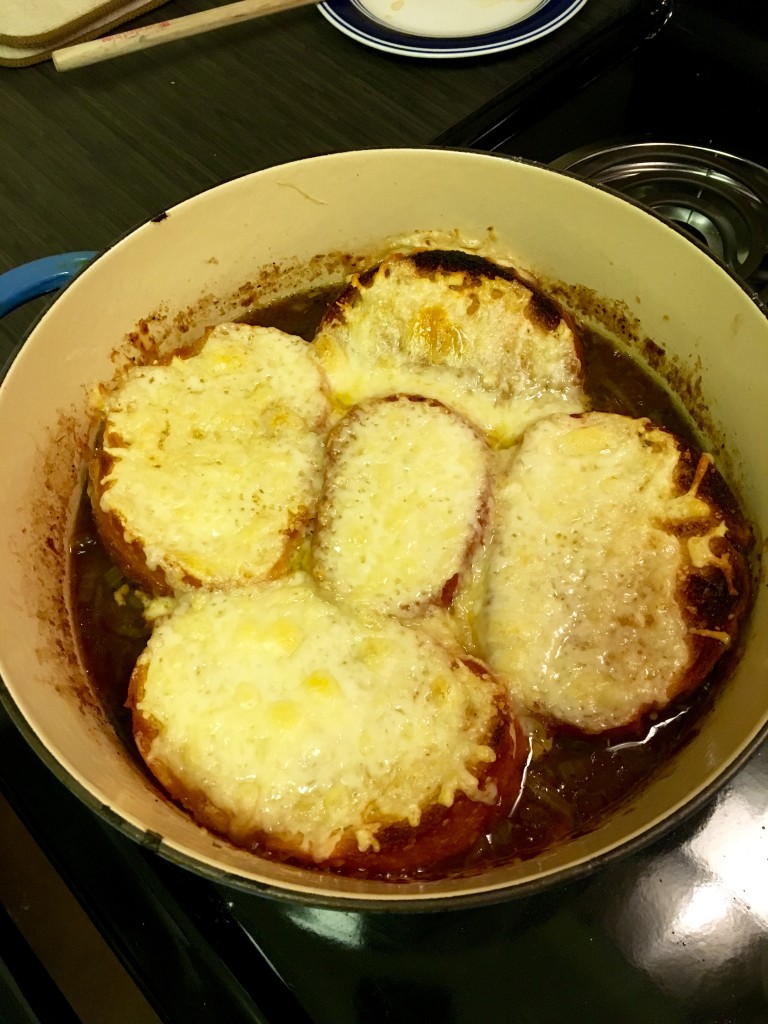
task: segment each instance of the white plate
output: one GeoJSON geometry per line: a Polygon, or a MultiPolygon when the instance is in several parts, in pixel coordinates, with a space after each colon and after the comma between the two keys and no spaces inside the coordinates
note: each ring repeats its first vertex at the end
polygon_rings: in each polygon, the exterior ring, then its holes
{"type": "Polygon", "coordinates": [[[317,7],[329,22],[348,36],[365,45],[393,54],[431,58],[474,57],[497,53],[529,43],[557,29],[583,7],[587,0],[326,0],[317,7]]]}

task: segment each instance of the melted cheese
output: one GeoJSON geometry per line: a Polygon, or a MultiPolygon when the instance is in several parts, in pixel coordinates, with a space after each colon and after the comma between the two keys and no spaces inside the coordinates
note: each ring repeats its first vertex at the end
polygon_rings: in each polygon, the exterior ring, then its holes
{"type": "Polygon", "coordinates": [[[402,398],[366,404],[350,413],[335,430],[334,459],[328,471],[319,516],[321,525],[313,540],[314,574],[328,594],[346,603],[387,613],[416,612],[427,603],[438,599],[446,583],[465,570],[468,554],[482,531],[481,517],[489,488],[488,449],[481,437],[468,423],[442,406],[402,398]]]}
{"type": "MultiPolygon", "coordinates": [[[[475,623],[480,646],[492,667],[503,675],[513,695],[527,707],[590,732],[630,723],[644,707],[665,705],[671,687],[688,662],[687,630],[677,596],[678,574],[684,563],[684,546],[664,525],[709,515],[708,506],[691,492],[677,495],[674,480],[679,454],[674,438],[645,421],[594,412],[580,419],[557,415],[532,427],[499,484],[494,532],[484,584],[485,596],[475,623]]],[[[704,537],[687,543],[703,559],[704,537]]]]}
{"type": "Polygon", "coordinates": [[[102,511],[115,514],[124,525],[125,539],[140,543],[149,569],[162,567],[172,588],[184,589],[190,576],[212,586],[246,582],[266,576],[280,559],[293,531],[300,530],[312,513],[321,483],[324,458],[323,427],[329,412],[325,380],[307,343],[276,330],[225,324],[210,333],[200,354],[187,358],[175,358],[167,365],[134,368],[107,407],[103,446],[114,462],[101,499],[102,511]]]}
{"type": "Polygon", "coordinates": [[[520,281],[472,276],[460,270],[432,273],[415,272],[407,260],[396,256],[384,262],[371,280],[357,286],[353,297],[322,324],[315,344],[338,401],[348,407],[367,398],[397,393],[417,394],[438,399],[477,425],[494,446],[513,444],[531,422],[550,413],[583,411],[582,368],[575,337],[564,319],[553,327],[543,326],[531,312],[532,291],[520,281]]]}
{"type": "Polygon", "coordinates": [[[450,807],[458,791],[478,800],[493,801],[496,788],[480,789],[473,770],[496,758],[485,739],[495,713],[492,687],[483,684],[443,646],[392,619],[369,622],[320,599],[306,576],[299,576],[228,593],[200,593],[182,596],[172,614],[157,626],[138,664],[146,673],[136,710],[158,730],[147,759],[150,766],[165,765],[190,791],[200,791],[232,819],[232,834],[242,838],[259,831],[290,839],[317,861],[329,856],[342,834],[355,833],[360,850],[374,845],[380,825],[401,819],[418,826],[424,808],[436,802],[450,807]]]}

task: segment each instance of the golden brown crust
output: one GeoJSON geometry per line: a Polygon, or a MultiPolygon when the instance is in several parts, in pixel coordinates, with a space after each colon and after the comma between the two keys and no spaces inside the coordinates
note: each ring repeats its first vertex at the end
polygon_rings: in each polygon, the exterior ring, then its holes
{"type": "Polygon", "coordinates": [[[688,630],[689,664],[670,689],[669,698],[692,691],[705,680],[724,653],[734,645],[751,604],[752,588],[749,553],[754,541],[753,533],[741,511],[735,497],[709,455],[703,455],[678,438],[677,443],[680,454],[675,481],[679,494],[693,493],[709,507],[709,514],[705,519],[691,520],[681,524],[665,524],[666,528],[680,539],[685,562],[678,584],[678,600],[688,630]],[[713,536],[709,541],[710,560],[703,566],[693,565],[685,535],[713,533],[724,525],[725,536],[713,536]]]}
{"type": "MultiPolygon", "coordinates": [[[[88,469],[88,490],[96,528],[100,539],[109,555],[125,576],[141,589],[156,596],[172,595],[174,591],[168,582],[163,565],[151,570],[147,563],[144,548],[139,540],[126,541],[124,522],[115,512],[104,512],[100,500],[108,485],[104,482],[114,464],[115,458],[99,447],[91,459],[88,469]]],[[[284,542],[280,556],[264,575],[265,580],[277,578],[287,572],[296,550],[302,541],[312,517],[311,510],[301,507],[291,519],[286,529],[281,532],[284,542]]],[[[182,575],[182,583],[193,590],[211,584],[187,572],[182,575]]],[[[169,559],[168,566],[172,567],[174,563],[169,559]]],[[[224,588],[225,584],[217,581],[219,586],[224,588]]]]}
{"type": "Polygon", "coordinates": [[[429,249],[406,254],[397,254],[357,275],[354,282],[345,289],[330,306],[324,317],[323,326],[345,322],[345,309],[354,306],[359,299],[363,290],[371,286],[382,266],[385,277],[390,275],[390,266],[399,263],[409,265],[417,276],[433,279],[443,274],[460,274],[467,289],[478,286],[483,280],[502,280],[520,285],[531,294],[525,314],[531,323],[546,331],[554,331],[563,320],[573,333],[577,358],[583,367],[583,349],[576,324],[571,314],[544,292],[530,279],[524,276],[512,267],[500,265],[487,258],[460,250],[445,250],[429,249]]]}
{"type": "Polygon", "coordinates": [[[528,745],[522,730],[512,714],[506,698],[498,697],[497,714],[486,742],[497,754],[494,762],[472,768],[482,788],[493,782],[499,797],[492,803],[483,803],[458,792],[450,808],[435,803],[424,811],[420,824],[414,828],[406,822],[394,822],[382,828],[376,835],[380,849],[359,851],[353,835],[341,841],[324,865],[334,870],[362,872],[370,877],[409,875],[426,866],[432,867],[466,852],[480,837],[489,832],[498,821],[509,813],[522,788],[524,767],[528,745]]]}
{"type": "MultiPolygon", "coordinates": [[[[125,525],[116,513],[103,511],[101,500],[107,486],[105,480],[114,467],[115,459],[101,448],[97,448],[88,466],[88,490],[96,528],[100,539],[110,557],[128,579],[147,592],[158,595],[169,595],[173,592],[161,567],[151,570],[147,564],[144,549],[138,541],[127,541],[125,535],[125,525]]],[[[190,580],[190,585],[200,585],[190,580]]]]}
{"type": "MultiPolygon", "coordinates": [[[[525,306],[519,314],[532,328],[545,334],[554,334],[563,324],[570,332],[572,348],[569,360],[572,384],[582,385],[584,378],[584,351],[579,329],[572,315],[538,287],[535,281],[510,266],[500,265],[485,257],[459,250],[426,249],[408,253],[396,253],[357,276],[329,307],[320,326],[318,334],[348,324],[350,311],[363,299],[365,291],[375,283],[380,272],[387,279],[394,269],[407,268],[414,278],[425,278],[433,281],[450,275],[461,280],[449,286],[451,292],[465,292],[469,300],[467,315],[470,319],[482,303],[477,290],[484,285],[502,281],[518,290],[522,297],[528,296],[525,306]]],[[[445,314],[439,308],[431,312],[439,319],[433,324],[435,336],[439,336],[445,314]]],[[[445,362],[439,346],[431,352],[434,363],[445,362]]],[[[491,297],[496,298],[500,293],[498,289],[491,289],[491,297]]],[[[429,310],[424,308],[421,313],[428,319],[429,310]]]]}
{"type": "MultiPolygon", "coordinates": [[[[160,597],[174,594],[173,589],[168,582],[162,565],[152,570],[147,564],[144,549],[139,541],[127,541],[125,537],[125,523],[116,512],[104,512],[101,506],[101,498],[106,487],[104,480],[112,470],[115,458],[98,448],[88,466],[88,491],[95,524],[99,539],[110,556],[126,577],[140,589],[160,597]]],[[[283,533],[285,541],[281,554],[264,576],[265,580],[276,580],[288,571],[296,550],[303,540],[312,517],[309,508],[298,509],[283,533]]],[[[195,589],[205,587],[206,583],[191,573],[185,572],[181,580],[185,587],[195,589]]]]}
{"type": "MultiPolygon", "coordinates": [[[[663,446],[654,436],[661,434],[673,439],[679,454],[673,480],[673,493],[677,496],[690,494],[706,504],[708,510],[705,514],[680,520],[668,520],[658,524],[680,542],[683,564],[677,587],[678,602],[688,633],[689,660],[683,670],[671,680],[667,692],[667,701],[691,693],[706,680],[717,663],[736,642],[745,618],[751,606],[752,584],[749,556],[754,543],[754,536],[734,494],[716,467],[712,456],[701,452],[671,431],[645,418],[646,443],[661,450],[663,446]],[[708,540],[709,556],[706,565],[693,565],[688,540],[701,537],[723,527],[725,536],[713,536],[708,540]]],[[[629,728],[635,728],[652,711],[660,709],[656,704],[640,708],[629,728]]],[[[575,414],[574,419],[587,419],[592,413],[575,414]]]]}
{"type": "Polygon", "coordinates": [[[199,823],[222,835],[227,835],[230,828],[230,816],[210,801],[202,790],[185,785],[160,758],[152,757],[152,747],[160,731],[156,722],[139,711],[138,706],[142,699],[146,675],[146,668],[140,662],[131,676],[125,706],[131,711],[133,734],[138,751],[149,769],[171,798],[186,808],[199,823]]]}
{"type": "Polygon", "coordinates": [[[500,474],[495,533],[476,620],[479,649],[525,707],[552,727],[591,734],[639,728],[651,713],[702,685],[723,655],[736,649],[740,630],[750,605],[750,529],[712,458],[647,419],[597,412],[547,418],[529,430],[518,453],[508,460],[508,478],[500,474]]]}
{"type": "MultiPolygon", "coordinates": [[[[109,484],[104,483],[114,464],[114,457],[99,447],[91,459],[88,469],[88,491],[97,532],[108,554],[125,576],[141,589],[154,596],[170,596],[175,592],[168,581],[162,564],[153,570],[147,564],[145,551],[140,541],[126,539],[124,522],[114,511],[104,512],[100,500],[109,484]]],[[[297,510],[281,533],[284,543],[279,557],[264,575],[264,580],[275,579],[286,573],[312,519],[312,510],[303,507],[297,510]]],[[[181,578],[184,586],[191,589],[210,587],[210,581],[204,581],[186,571],[181,578]]],[[[173,560],[169,559],[167,564],[169,568],[175,567],[173,560]]],[[[216,581],[223,590],[227,584],[216,581]]]]}
{"type": "MultiPolygon", "coordinates": [[[[313,574],[323,588],[328,575],[327,552],[324,547],[324,535],[331,527],[336,514],[333,490],[333,479],[339,462],[344,454],[349,438],[371,410],[382,403],[410,402],[422,404],[441,411],[447,416],[458,419],[485,446],[483,435],[475,426],[436,399],[418,395],[399,393],[379,398],[369,399],[356,405],[329,433],[326,445],[326,461],[323,485],[316,513],[316,526],[312,541],[313,574]]],[[[422,596],[419,601],[401,606],[399,610],[406,618],[421,614],[431,606],[449,608],[456,592],[472,565],[473,558],[483,541],[488,527],[491,492],[490,464],[487,464],[485,484],[480,492],[472,527],[468,530],[458,569],[450,577],[436,580],[431,592],[422,596]]]]}
{"type": "Polygon", "coordinates": [[[137,748],[148,767],[169,795],[190,813],[195,820],[238,846],[288,862],[344,873],[362,873],[369,877],[406,876],[461,855],[510,811],[521,791],[528,752],[528,742],[511,709],[506,693],[484,665],[472,659],[461,659],[478,678],[478,685],[491,685],[497,690],[494,699],[496,712],[484,741],[497,755],[493,762],[467,766],[479,781],[481,790],[495,787],[496,798],[488,803],[473,799],[458,791],[450,808],[436,803],[423,809],[420,823],[414,827],[406,821],[394,821],[385,824],[375,823],[377,847],[361,851],[353,828],[339,841],[329,857],[321,861],[314,860],[303,850],[301,835],[269,833],[262,829],[240,830],[229,812],[213,803],[200,787],[187,785],[161,758],[152,756],[152,746],[159,733],[158,726],[138,709],[147,672],[140,664],[132,674],[126,706],[132,711],[133,733],[137,748]]]}
{"type": "MultiPolygon", "coordinates": [[[[242,584],[240,579],[221,578],[207,568],[198,575],[170,552],[165,552],[153,568],[147,562],[144,538],[135,535],[137,529],[115,510],[105,510],[103,500],[111,485],[109,476],[120,473],[120,451],[129,449],[129,442],[114,426],[114,421],[108,414],[97,437],[96,447],[88,466],[88,493],[98,534],[107,552],[126,577],[140,588],[154,595],[172,595],[176,590],[204,588],[226,588],[242,584]]],[[[294,509],[286,509],[281,528],[274,531],[280,552],[271,565],[259,565],[258,579],[274,579],[286,572],[313,518],[313,509],[302,504],[294,509]]],[[[155,361],[152,366],[165,366],[177,361],[191,359],[201,354],[214,328],[208,328],[200,339],[155,361]]],[[[310,427],[320,438],[325,431],[328,413],[326,408],[310,427]]],[[[319,390],[328,400],[328,385],[324,378],[319,377],[319,390]]],[[[249,552],[244,551],[242,561],[247,561],[249,552]]],[[[254,582],[249,576],[244,582],[254,582]]],[[[139,449],[139,455],[148,454],[139,449]]]]}

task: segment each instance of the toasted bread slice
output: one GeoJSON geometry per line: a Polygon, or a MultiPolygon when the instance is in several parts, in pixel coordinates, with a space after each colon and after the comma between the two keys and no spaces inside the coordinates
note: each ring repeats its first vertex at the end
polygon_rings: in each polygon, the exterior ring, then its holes
{"type": "Polygon", "coordinates": [[[129,698],[138,748],[158,780],[202,823],[240,845],[305,863],[384,874],[411,871],[465,850],[509,808],[519,791],[526,744],[510,712],[504,688],[481,666],[390,617],[371,622],[319,598],[308,576],[298,574],[272,582],[225,592],[198,592],[180,597],[172,614],[157,625],[132,677],[129,698]]]}
{"type": "Polygon", "coordinates": [[[418,394],[437,399],[466,417],[483,431],[491,443],[502,447],[517,440],[527,425],[543,415],[584,410],[582,349],[573,321],[555,303],[513,269],[461,251],[430,250],[390,256],[378,266],[357,277],[329,309],[314,341],[338,401],[349,406],[371,397],[397,393],[418,394]]]}
{"type": "Polygon", "coordinates": [[[447,607],[486,526],[490,483],[488,446],[475,428],[437,401],[405,396],[393,396],[357,405],[331,432],[328,448],[328,464],[312,546],[312,571],[326,595],[354,606],[407,617],[417,615],[432,603],[447,607]]]}
{"type": "Polygon", "coordinates": [[[645,420],[597,412],[578,416],[556,415],[536,423],[527,433],[496,495],[494,531],[488,558],[484,597],[476,621],[479,648],[493,669],[503,675],[514,698],[533,712],[590,734],[638,724],[650,710],[662,708],[675,696],[695,689],[734,642],[749,601],[750,579],[746,555],[752,536],[730,492],[708,455],[700,455],[679,438],[645,420]]]}
{"type": "Polygon", "coordinates": [[[153,593],[170,593],[194,587],[230,587],[268,578],[282,570],[313,516],[322,481],[326,422],[329,414],[327,383],[308,343],[274,329],[231,324],[216,327],[193,354],[175,357],[167,364],[133,368],[107,402],[102,442],[90,466],[90,492],[98,531],[110,553],[128,577],[153,593]]]}

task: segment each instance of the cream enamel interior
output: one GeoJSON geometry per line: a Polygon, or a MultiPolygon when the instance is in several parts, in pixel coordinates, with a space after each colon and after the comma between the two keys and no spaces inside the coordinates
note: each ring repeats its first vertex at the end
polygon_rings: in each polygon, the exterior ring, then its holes
{"type": "MultiPolygon", "coordinates": [[[[557,879],[562,873],[621,846],[669,817],[729,769],[768,721],[768,588],[761,578],[742,660],[695,738],[630,805],[596,831],[534,859],[463,880],[395,886],[330,878],[262,861],[207,834],[158,794],[94,710],[78,696],[82,675],[71,663],[71,643],[54,611],[61,601],[60,563],[47,547],[50,518],[79,484],[88,426],[87,397],[93,385],[114,375],[113,353],[142,319],[161,309],[167,324],[207,296],[217,296],[216,317],[224,321],[237,309],[242,285],[270,263],[301,264],[324,252],[378,252],[383,240],[425,230],[461,233],[461,238],[493,241],[529,271],[587,288],[626,307],[651,339],[694,379],[716,430],[711,442],[728,450],[726,470],[762,540],[768,533],[768,452],[763,435],[768,403],[768,320],[739,284],[679,233],[619,198],[573,178],[531,164],[466,152],[394,150],[357,152],[314,158],[236,179],[173,208],[166,219],[144,225],[97,259],[54,303],[30,335],[0,389],[0,431],[6,440],[0,518],[7,541],[0,605],[0,671],[14,706],[65,773],[86,790],[90,803],[105,806],[130,826],[162,836],[164,847],[204,870],[221,870],[237,884],[324,901],[408,904],[479,894],[501,896],[534,879],[557,879]]],[[[210,308],[183,338],[187,341],[211,321],[210,308]]]]}

